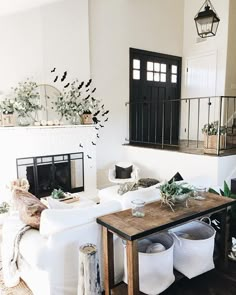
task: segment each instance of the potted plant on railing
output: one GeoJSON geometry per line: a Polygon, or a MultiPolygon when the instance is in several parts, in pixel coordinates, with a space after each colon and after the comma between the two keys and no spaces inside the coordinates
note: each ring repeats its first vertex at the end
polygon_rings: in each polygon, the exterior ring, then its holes
{"type": "Polygon", "coordinates": [[[0,111],[2,119],[2,126],[14,126],[14,115],[13,117],[14,109],[14,100],[8,99],[6,99],[0,102],[0,111]]]}
{"type": "Polygon", "coordinates": [[[215,154],[217,151],[218,135],[218,131],[220,134],[219,148],[224,148],[225,146],[225,141],[226,127],[224,126],[220,126],[219,128],[219,122],[217,121],[215,121],[208,124],[205,124],[202,129],[202,133],[204,134],[204,152],[207,153],[215,154]]]}
{"type": "Polygon", "coordinates": [[[40,95],[38,91],[37,92],[38,85],[37,83],[28,79],[26,80],[28,81],[18,83],[18,87],[14,88],[14,100],[15,98],[14,108],[18,114],[18,121],[19,125],[23,126],[27,126],[31,124],[30,123],[35,121],[36,112],[42,109],[42,107],[40,101],[40,95]],[[32,115],[35,114],[35,116],[32,115]]]}

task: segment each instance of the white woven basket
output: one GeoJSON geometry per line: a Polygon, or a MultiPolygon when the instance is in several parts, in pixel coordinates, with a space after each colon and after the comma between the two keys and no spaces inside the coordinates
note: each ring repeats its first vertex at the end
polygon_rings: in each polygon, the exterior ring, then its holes
{"type": "MultiPolygon", "coordinates": [[[[152,295],[161,293],[166,289],[174,282],[175,278],[173,272],[173,257],[174,241],[172,237],[167,233],[159,233],[147,238],[153,243],[160,243],[165,246],[166,250],[156,253],[144,253],[140,252],[138,253],[139,259],[139,288],[141,292],[152,295]]],[[[123,281],[127,283],[127,264],[126,251],[124,251],[124,277],[123,281]]],[[[126,250],[126,247],[123,249],[126,250]]]]}
{"type": "Polygon", "coordinates": [[[214,268],[213,256],[214,248],[214,241],[216,232],[213,227],[201,221],[193,221],[188,223],[181,226],[176,227],[170,231],[173,236],[175,241],[174,252],[174,268],[183,274],[190,279],[214,268]]]}

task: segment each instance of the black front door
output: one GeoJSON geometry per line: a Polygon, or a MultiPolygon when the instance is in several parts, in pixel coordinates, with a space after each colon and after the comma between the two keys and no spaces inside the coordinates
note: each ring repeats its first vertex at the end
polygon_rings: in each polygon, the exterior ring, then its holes
{"type": "Polygon", "coordinates": [[[181,57],[172,56],[130,48],[130,143],[159,144],[163,142],[167,144],[178,144],[179,128],[179,102],[180,94],[181,72],[181,57]]]}

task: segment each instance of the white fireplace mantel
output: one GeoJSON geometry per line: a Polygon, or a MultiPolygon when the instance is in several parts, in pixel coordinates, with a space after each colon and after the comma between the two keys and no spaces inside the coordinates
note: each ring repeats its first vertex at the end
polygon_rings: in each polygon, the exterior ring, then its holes
{"type": "Polygon", "coordinates": [[[96,131],[93,125],[63,125],[61,126],[40,126],[18,127],[0,127],[0,138],[1,142],[0,159],[0,201],[5,199],[5,196],[9,197],[9,193],[6,187],[11,181],[17,177],[16,166],[16,159],[19,158],[40,156],[62,154],[80,152],[84,152],[84,178],[85,192],[93,194],[96,190],[96,144],[96,131]]]}

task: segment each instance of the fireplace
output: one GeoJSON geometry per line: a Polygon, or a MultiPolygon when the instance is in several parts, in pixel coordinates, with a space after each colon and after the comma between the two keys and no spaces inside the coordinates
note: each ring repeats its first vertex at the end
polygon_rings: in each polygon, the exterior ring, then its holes
{"type": "Polygon", "coordinates": [[[84,191],[84,156],[82,151],[78,153],[74,153],[54,155],[20,158],[16,159],[17,173],[17,178],[27,178],[29,182],[30,186],[29,192],[35,195],[39,198],[50,195],[53,189],[61,189],[66,192],[77,192],[84,191]]]}

